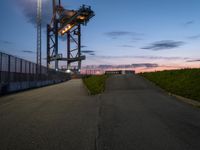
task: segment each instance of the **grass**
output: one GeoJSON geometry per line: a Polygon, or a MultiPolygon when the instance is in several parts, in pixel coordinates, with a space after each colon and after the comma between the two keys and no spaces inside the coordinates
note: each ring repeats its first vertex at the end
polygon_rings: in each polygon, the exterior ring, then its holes
{"type": "Polygon", "coordinates": [[[174,94],[199,101],[200,101],[200,69],[185,69],[181,70],[165,71],[146,73],[139,74],[153,82],[162,88],[174,94]]]}
{"type": "Polygon", "coordinates": [[[83,81],[86,86],[90,92],[91,95],[94,95],[102,93],[105,89],[105,84],[107,77],[107,75],[100,75],[98,76],[90,76],[83,78],[83,81]]]}

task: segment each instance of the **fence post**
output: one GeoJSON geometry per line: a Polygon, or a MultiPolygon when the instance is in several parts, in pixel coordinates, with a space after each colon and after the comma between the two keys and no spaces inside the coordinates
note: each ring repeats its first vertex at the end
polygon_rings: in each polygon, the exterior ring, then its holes
{"type": "Polygon", "coordinates": [[[14,78],[14,82],[17,82],[17,57],[14,57],[15,61],[15,67],[14,78]]]}
{"type": "Polygon", "coordinates": [[[2,78],[1,80],[2,72],[2,53],[0,51],[0,83],[2,83],[2,78]]]}
{"type": "Polygon", "coordinates": [[[31,64],[28,60],[29,70],[28,79],[29,85],[29,89],[31,87],[30,84],[31,80],[30,82],[31,78],[31,64]]]}
{"type": "Polygon", "coordinates": [[[10,60],[11,56],[9,54],[8,56],[8,82],[10,85],[10,75],[11,67],[10,64],[11,66],[10,60]]]}

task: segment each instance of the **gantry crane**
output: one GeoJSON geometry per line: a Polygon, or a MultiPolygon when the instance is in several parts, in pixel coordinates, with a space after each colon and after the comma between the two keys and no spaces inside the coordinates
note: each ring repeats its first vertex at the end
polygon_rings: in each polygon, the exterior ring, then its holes
{"type": "Polygon", "coordinates": [[[60,0],[53,0],[53,14],[52,18],[51,23],[47,25],[47,66],[49,69],[51,62],[55,62],[55,69],[59,71],[59,61],[66,61],[67,63],[67,70],[71,70],[71,63],[78,62],[77,70],[81,70],[81,61],[85,59],[85,58],[86,57],[81,54],[81,25],[86,25],[89,20],[94,16],[94,12],[92,11],[90,6],[83,5],[77,10],[68,10],[63,7],[60,0]],[[58,37],[61,36],[65,36],[63,35],[67,35],[67,57],[63,57],[63,54],[58,52],[58,37]]]}

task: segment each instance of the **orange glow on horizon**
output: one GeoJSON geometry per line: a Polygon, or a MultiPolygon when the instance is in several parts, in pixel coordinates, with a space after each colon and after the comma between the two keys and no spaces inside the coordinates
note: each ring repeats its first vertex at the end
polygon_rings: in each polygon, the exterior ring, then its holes
{"type": "Polygon", "coordinates": [[[200,70],[200,64],[199,66],[187,67],[182,67],[176,66],[178,67],[173,66],[175,67],[169,66],[164,66],[156,67],[148,68],[144,67],[132,68],[117,68],[101,69],[83,69],[81,70],[81,74],[91,74],[98,75],[103,74],[106,72],[104,71],[111,70],[109,71],[122,70],[131,70],[135,71],[135,73],[151,72],[154,72],[168,70],[175,70],[186,69],[199,68],[200,70]]]}

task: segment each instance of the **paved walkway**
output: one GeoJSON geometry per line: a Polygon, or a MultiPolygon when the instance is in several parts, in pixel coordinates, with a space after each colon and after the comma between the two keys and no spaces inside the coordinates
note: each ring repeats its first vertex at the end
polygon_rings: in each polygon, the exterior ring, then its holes
{"type": "Polygon", "coordinates": [[[95,142],[97,118],[98,109],[97,106],[97,102],[94,97],[89,97],[83,85],[81,80],[72,80],[64,83],[46,87],[19,93],[4,97],[0,97],[0,150],[93,150],[95,147],[95,142]]]}
{"type": "Polygon", "coordinates": [[[98,127],[99,129],[97,143],[99,150],[200,150],[200,110],[177,100],[176,98],[169,96],[164,92],[139,76],[113,76],[107,80],[106,92],[100,97],[100,119],[98,127]]]}
{"type": "Polygon", "coordinates": [[[38,89],[28,91],[0,98],[0,150],[200,150],[200,110],[177,100],[176,98],[169,96],[161,90],[142,78],[135,76],[113,76],[108,79],[105,93],[98,96],[88,96],[85,88],[81,80],[73,80],[64,83],[38,89]]]}

